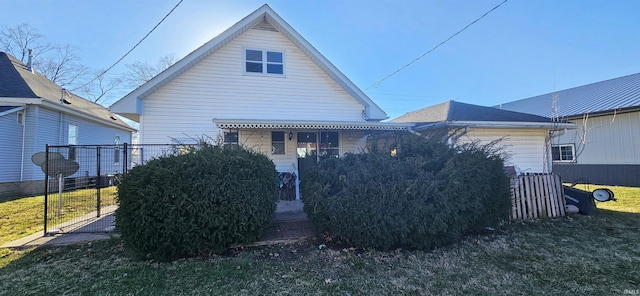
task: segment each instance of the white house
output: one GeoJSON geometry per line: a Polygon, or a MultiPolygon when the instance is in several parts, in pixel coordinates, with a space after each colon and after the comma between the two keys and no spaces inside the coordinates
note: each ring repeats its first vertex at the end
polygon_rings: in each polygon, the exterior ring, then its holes
{"type": "Polygon", "coordinates": [[[496,148],[500,148],[508,157],[505,165],[513,167],[516,173],[549,173],[551,169],[551,160],[550,143],[555,131],[575,128],[574,124],[563,122],[557,122],[545,117],[452,101],[448,101],[436,105],[410,112],[391,121],[393,122],[404,123],[414,123],[413,131],[429,136],[445,137],[454,145],[475,142],[481,144],[496,142],[496,148]]]}
{"type": "Polygon", "coordinates": [[[563,177],[565,182],[587,182],[595,184],[634,186],[640,186],[640,73],[630,75],[546,94],[502,104],[499,108],[515,111],[562,119],[575,123],[578,128],[574,130],[563,131],[552,141],[553,161],[553,171],[563,177]]]}
{"type": "Polygon", "coordinates": [[[379,107],[299,34],[267,5],[264,5],[166,70],[110,106],[112,111],[140,123],[140,143],[192,143],[202,138],[223,139],[226,144],[241,144],[261,151],[271,158],[280,172],[296,172],[299,165],[310,159],[343,155],[348,152],[359,152],[365,145],[367,136],[375,131],[406,130],[410,124],[380,122],[388,117],[379,107]]]}
{"type": "MultiPolygon", "coordinates": [[[[45,176],[40,167],[33,164],[31,158],[33,154],[44,151],[46,145],[69,145],[110,144],[131,142],[131,133],[136,130],[125,123],[104,107],[70,93],[7,53],[0,52],[0,137],[2,141],[0,148],[0,196],[10,196],[43,193],[45,176]]],[[[83,176],[92,169],[82,166],[76,175],[83,176]]],[[[62,155],[72,161],[76,156],[73,152],[72,155],[62,155]]]]}

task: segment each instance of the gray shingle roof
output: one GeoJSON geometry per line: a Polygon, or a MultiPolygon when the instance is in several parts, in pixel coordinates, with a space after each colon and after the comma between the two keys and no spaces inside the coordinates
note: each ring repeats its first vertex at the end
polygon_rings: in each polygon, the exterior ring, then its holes
{"type": "MultiPolygon", "coordinates": [[[[0,51],[0,98],[39,98],[59,103],[62,93],[62,88],[39,73],[29,71],[26,65],[11,55],[0,51]]],[[[68,108],[87,113],[95,119],[105,121],[119,126],[128,130],[135,130],[120,119],[112,120],[113,113],[103,106],[85,99],[67,91],[64,98],[72,104],[64,105],[68,108]]]]}
{"type": "Polygon", "coordinates": [[[463,103],[451,100],[446,102],[407,113],[391,121],[392,122],[405,122],[424,123],[443,122],[466,121],[491,121],[514,122],[551,122],[550,118],[529,114],[504,110],[495,108],[463,103]]]}
{"type": "Polygon", "coordinates": [[[577,116],[588,113],[590,114],[637,109],[640,109],[640,73],[630,75],[572,88],[502,104],[501,109],[529,113],[549,117],[568,117],[577,116]]]}

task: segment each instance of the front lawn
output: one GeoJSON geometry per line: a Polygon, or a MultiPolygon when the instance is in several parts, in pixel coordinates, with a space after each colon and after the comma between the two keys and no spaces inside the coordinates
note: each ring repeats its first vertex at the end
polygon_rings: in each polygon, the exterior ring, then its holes
{"type": "Polygon", "coordinates": [[[0,261],[0,295],[58,295],[62,294],[101,295],[218,295],[268,295],[272,294],[303,295],[315,294],[328,295],[459,295],[463,294],[498,295],[619,295],[640,293],[640,188],[623,188],[612,187],[619,202],[598,203],[598,213],[592,217],[578,215],[570,218],[510,224],[482,235],[467,236],[461,243],[428,252],[405,250],[386,252],[346,248],[335,242],[316,239],[299,244],[232,250],[225,255],[181,260],[165,263],[135,261],[126,255],[120,240],[115,239],[72,246],[45,248],[21,252],[13,252],[0,261]],[[318,248],[325,243],[328,248],[318,248]]]}

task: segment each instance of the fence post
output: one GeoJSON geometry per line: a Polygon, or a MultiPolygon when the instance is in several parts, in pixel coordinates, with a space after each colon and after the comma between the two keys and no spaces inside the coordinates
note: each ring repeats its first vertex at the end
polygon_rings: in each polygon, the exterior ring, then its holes
{"type": "Polygon", "coordinates": [[[122,171],[124,176],[128,171],[128,144],[125,142],[123,145],[123,154],[124,152],[123,159],[123,169],[122,171]]]}
{"type": "Polygon", "coordinates": [[[44,234],[46,237],[47,231],[47,223],[48,201],[48,170],[48,162],[49,150],[49,146],[50,145],[46,144],[45,151],[45,156],[44,171],[45,175],[44,186],[44,234]]]}
{"type": "Polygon", "coordinates": [[[97,192],[96,197],[97,195],[97,203],[96,207],[97,215],[96,217],[99,218],[100,216],[100,210],[101,196],[100,198],[101,184],[101,146],[97,146],[96,149],[96,157],[97,161],[96,165],[97,173],[96,188],[97,192]]]}

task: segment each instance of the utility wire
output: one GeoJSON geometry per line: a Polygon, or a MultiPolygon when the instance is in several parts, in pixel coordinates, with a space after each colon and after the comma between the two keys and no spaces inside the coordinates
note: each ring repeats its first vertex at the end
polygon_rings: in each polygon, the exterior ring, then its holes
{"type": "Polygon", "coordinates": [[[377,87],[384,81],[398,73],[416,62],[453,38],[486,16],[490,13],[495,10],[508,1],[509,0],[505,0],[499,4],[491,9],[475,20],[467,25],[463,28],[440,43],[431,49],[407,64],[390,74],[380,80],[377,81],[373,84],[365,89],[367,90],[373,87],[377,87]]]}
{"type": "Polygon", "coordinates": [[[164,20],[185,0],[180,0],[154,27],[153,27],[139,42],[138,42],[126,53],[124,55],[108,68],[94,78],[88,82],[80,86],[73,89],[72,91],[74,91],[82,88],[88,85],[102,76],[112,69],[114,67],[126,57],[146,39],[164,20]]]}

